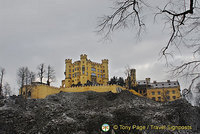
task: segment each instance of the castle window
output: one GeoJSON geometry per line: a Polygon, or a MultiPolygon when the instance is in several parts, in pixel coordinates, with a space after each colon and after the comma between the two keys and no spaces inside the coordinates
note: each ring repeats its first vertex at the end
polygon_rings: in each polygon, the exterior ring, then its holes
{"type": "Polygon", "coordinates": [[[152,92],[152,95],[155,95],[155,92],[152,92]]]}
{"type": "Polygon", "coordinates": [[[101,77],[102,79],[102,74],[101,77]]]}
{"type": "Polygon", "coordinates": [[[103,73],[105,73],[105,70],[103,70],[103,73]]]}
{"type": "Polygon", "coordinates": [[[84,75],[85,70],[85,66],[83,64],[82,68],[82,72],[84,75]]]}
{"type": "Polygon", "coordinates": [[[76,72],[76,67],[75,70],[76,72]]]}
{"type": "Polygon", "coordinates": [[[158,91],[158,95],[160,95],[160,91],[158,91]]]}
{"type": "Polygon", "coordinates": [[[153,98],[151,99],[155,101],[155,97],[151,97],[153,98]]]}
{"type": "Polygon", "coordinates": [[[98,73],[98,77],[99,79],[99,75],[98,73]]]}
{"type": "Polygon", "coordinates": [[[167,99],[170,100],[170,96],[167,96],[167,99]]]}
{"type": "Polygon", "coordinates": [[[98,71],[99,73],[99,68],[98,71]]]}
{"type": "Polygon", "coordinates": [[[173,84],[176,85],[176,83],[173,84]]]}
{"type": "Polygon", "coordinates": [[[175,94],[175,90],[173,90],[172,93],[175,94]]]}
{"type": "Polygon", "coordinates": [[[101,72],[102,74],[102,69],[101,72]]]}
{"type": "Polygon", "coordinates": [[[103,78],[105,78],[105,75],[103,75],[103,78]]]}
{"type": "Polygon", "coordinates": [[[93,67],[92,66],[91,71],[95,71],[97,70],[93,67]]]}
{"type": "Polygon", "coordinates": [[[168,94],[169,94],[169,91],[165,92],[168,94]]]}
{"type": "Polygon", "coordinates": [[[161,101],[161,97],[158,97],[158,101],[161,101]]]}
{"type": "Polygon", "coordinates": [[[74,73],[74,68],[73,71],[74,73]]]}
{"type": "Polygon", "coordinates": [[[69,69],[69,72],[71,72],[71,69],[69,69]]]}
{"type": "Polygon", "coordinates": [[[87,71],[87,75],[88,77],[88,73],[87,71]]]}
{"type": "Polygon", "coordinates": [[[74,75],[73,73],[73,77],[74,79],[74,75]]]}
{"type": "Polygon", "coordinates": [[[90,74],[93,76],[96,76],[96,74],[94,73],[90,74]]]}
{"type": "Polygon", "coordinates": [[[71,74],[69,74],[69,78],[71,78],[71,74]]]}
{"type": "Polygon", "coordinates": [[[173,99],[176,99],[176,96],[173,96],[173,99]]]}

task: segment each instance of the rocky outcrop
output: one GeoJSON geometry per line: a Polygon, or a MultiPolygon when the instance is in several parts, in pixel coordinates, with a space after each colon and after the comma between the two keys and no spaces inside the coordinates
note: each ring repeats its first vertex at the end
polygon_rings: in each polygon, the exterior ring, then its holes
{"type": "Polygon", "coordinates": [[[25,100],[18,97],[7,99],[0,99],[0,133],[3,134],[105,134],[133,134],[137,133],[160,134],[164,133],[168,134],[173,133],[177,133],[191,134],[200,133],[200,108],[191,106],[185,99],[180,99],[173,102],[163,103],[156,102],[143,97],[139,97],[127,91],[123,91],[120,93],[116,94],[109,92],[101,93],[93,92],[71,93],[66,93],[62,92],[58,94],[49,96],[44,99],[31,99],[25,100]],[[102,132],[101,127],[105,123],[110,124],[110,130],[107,132],[102,132]]]}

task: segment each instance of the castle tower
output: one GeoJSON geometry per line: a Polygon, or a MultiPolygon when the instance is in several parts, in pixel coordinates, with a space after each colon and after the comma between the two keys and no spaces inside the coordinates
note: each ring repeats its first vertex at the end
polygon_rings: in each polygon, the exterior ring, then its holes
{"type": "Polygon", "coordinates": [[[148,86],[150,83],[150,78],[147,78],[145,79],[148,86]]]}
{"type": "Polygon", "coordinates": [[[61,85],[65,86],[64,85],[66,86],[64,87],[70,87],[72,82],[71,79],[72,76],[71,75],[72,69],[71,71],[72,65],[72,59],[66,59],[65,62],[65,66],[66,64],[65,69],[65,83],[61,85]]]}
{"type": "Polygon", "coordinates": [[[102,62],[102,68],[103,66],[102,70],[104,71],[102,71],[103,75],[103,84],[107,84],[109,78],[108,73],[108,59],[103,59],[102,62]]]}
{"type": "Polygon", "coordinates": [[[131,86],[135,87],[136,85],[136,69],[132,69],[130,70],[131,82],[131,86]]]}
{"type": "Polygon", "coordinates": [[[136,80],[136,69],[131,69],[129,70],[128,71],[128,75],[126,81],[125,79],[126,87],[127,88],[129,89],[136,86],[137,85],[136,80]]]}
{"type": "Polygon", "coordinates": [[[87,69],[86,71],[87,67],[87,55],[86,54],[82,54],[80,55],[81,63],[81,67],[80,65],[81,69],[81,73],[80,80],[81,84],[83,84],[87,83],[87,69]]]}

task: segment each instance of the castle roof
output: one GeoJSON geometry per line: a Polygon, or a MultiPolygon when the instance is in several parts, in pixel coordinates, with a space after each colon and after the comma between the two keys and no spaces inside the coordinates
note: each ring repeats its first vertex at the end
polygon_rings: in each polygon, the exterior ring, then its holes
{"type": "Polygon", "coordinates": [[[179,82],[177,81],[168,81],[166,82],[157,82],[151,83],[149,84],[153,87],[151,88],[162,88],[165,87],[163,88],[175,87],[179,86],[179,82]]]}
{"type": "Polygon", "coordinates": [[[164,88],[175,87],[179,86],[179,82],[177,81],[172,81],[168,80],[165,82],[158,82],[154,81],[153,83],[147,83],[147,81],[145,80],[137,80],[137,84],[140,85],[147,85],[147,84],[151,86],[153,88],[164,88]]]}

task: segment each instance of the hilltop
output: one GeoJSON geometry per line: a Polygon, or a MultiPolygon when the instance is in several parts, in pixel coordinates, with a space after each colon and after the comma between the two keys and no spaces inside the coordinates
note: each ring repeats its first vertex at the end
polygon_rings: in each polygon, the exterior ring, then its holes
{"type": "Polygon", "coordinates": [[[200,133],[200,108],[191,106],[185,99],[179,99],[173,102],[161,103],[142,97],[137,96],[127,91],[122,91],[121,93],[115,94],[111,92],[98,93],[89,91],[91,92],[68,93],[64,92],[49,96],[44,99],[32,99],[24,100],[18,97],[12,97],[9,99],[0,99],[0,134],[32,134],[36,133],[43,134],[96,134],[105,133],[101,131],[102,124],[106,123],[110,125],[111,129],[107,133],[118,134],[149,133],[147,134],[162,133],[178,133],[191,134],[200,133]],[[166,130],[168,129],[155,130],[155,127],[169,126],[189,126],[193,129],[181,130],[166,130]],[[146,126],[145,130],[127,129],[129,128],[124,126],[131,126],[134,125],[146,126]],[[153,129],[147,129],[147,125],[154,125],[153,129]],[[117,125],[118,129],[114,130],[112,125],[117,125]]]}

